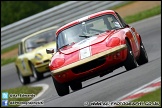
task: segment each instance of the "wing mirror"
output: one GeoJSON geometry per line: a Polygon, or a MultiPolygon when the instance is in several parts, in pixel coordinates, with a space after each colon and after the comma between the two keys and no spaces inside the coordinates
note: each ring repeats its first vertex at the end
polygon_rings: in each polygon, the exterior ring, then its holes
{"type": "Polygon", "coordinates": [[[54,49],[52,48],[48,48],[47,50],[46,48],[46,53],[49,54],[50,54],[54,53],[54,49]]]}

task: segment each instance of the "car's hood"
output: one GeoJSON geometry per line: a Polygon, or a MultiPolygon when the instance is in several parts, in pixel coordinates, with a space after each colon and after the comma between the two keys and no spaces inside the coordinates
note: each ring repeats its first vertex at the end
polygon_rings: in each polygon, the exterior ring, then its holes
{"type": "Polygon", "coordinates": [[[30,53],[36,53],[34,54],[39,53],[40,53],[44,55],[45,54],[47,54],[46,51],[47,48],[52,48],[56,49],[56,42],[53,42],[46,44],[35,49],[30,53]]]}
{"type": "Polygon", "coordinates": [[[91,38],[87,38],[79,42],[69,46],[65,47],[60,50],[62,53],[67,54],[74,52],[88,46],[90,46],[94,44],[99,43],[103,41],[107,38],[111,36],[118,31],[114,30],[113,30],[111,31],[105,32],[101,34],[95,36],[89,37],[91,38]]]}

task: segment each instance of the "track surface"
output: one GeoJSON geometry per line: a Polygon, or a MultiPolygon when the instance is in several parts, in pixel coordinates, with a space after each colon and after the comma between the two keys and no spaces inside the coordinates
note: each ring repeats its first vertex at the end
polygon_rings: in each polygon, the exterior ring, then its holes
{"type": "MultiPolygon", "coordinates": [[[[44,102],[44,106],[54,106],[54,107],[58,106],[58,107],[62,106],[67,107],[80,106],[84,106],[84,102],[89,101],[87,102],[100,101],[113,101],[122,96],[147,83],[161,76],[161,15],[159,15],[136,23],[130,24],[131,26],[135,27],[137,31],[141,36],[149,58],[149,63],[146,64],[138,67],[137,68],[130,71],[125,71],[125,67],[122,67],[109,74],[102,77],[96,77],[92,79],[82,82],[83,86],[84,87],[80,90],[73,92],[71,90],[71,93],[65,96],[61,97],[58,96],[54,87],[53,84],[52,80],[49,73],[45,73],[45,79],[44,79],[40,81],[36,82],[32,78],[32,83],[28,85],[30,85],[43,83],[49,85],[49,89],[42,96],[35,100],[43,100],[44,102]]],[[[19,82],[17,74],[13,64],[8,65],[4,66],[1,69],[1,90],[5,89],[10,88],[21,86],[21,83],[19,82]]]]}

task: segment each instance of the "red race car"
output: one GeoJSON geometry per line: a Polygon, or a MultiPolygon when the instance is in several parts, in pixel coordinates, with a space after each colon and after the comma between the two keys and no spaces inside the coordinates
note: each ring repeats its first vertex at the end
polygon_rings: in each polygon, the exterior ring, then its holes
{"type": "Polygon", "coordinates": [[[98,76],[102,76],[111,72],[119,67],[124,66],[127,71],[137,67],[139,65],[147,63],[148,59],[146,51],[142,42],[141,36],[136,32],[135,28],[132,27],[125,23],[118,13],[112,10],[107,10],[92,14],[74,21],[67,24],[63,26],[56,31],[56,38],[57,48],[55,52],[54,49],[46,49],[47,54],[54,54],[49,65],[53,81],[57,92],[59,96],[63,96],[69,93],[69,85],[72,90],[78,90],[82,88],[82,82],[93,77],[98,76]]]}

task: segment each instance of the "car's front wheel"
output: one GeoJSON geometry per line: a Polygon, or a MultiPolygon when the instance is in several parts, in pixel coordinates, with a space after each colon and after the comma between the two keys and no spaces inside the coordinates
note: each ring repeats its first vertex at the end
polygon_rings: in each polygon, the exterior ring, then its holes
{"type": "Polygon", "coordinates": [[[137,61],[138,65],[142,65],[148,62],[148,57],[144,46],[141,40],[140,47],[140,55],[137,61]]]}
{"type": "Polygon", "coordinates": [[[127,51],[127,57],[124,65],[127,71],[128,71],[137,67],[138,65],[133,53],[131,47],[126,39],[127,51]]]}
{"type": "Polygon", "coordinates": [[[69,86],[66,84],[59,83],[58,81],[57,81],[52,77],[53,82],[57,92],[59,96],[63,96],[69,94],[69,86]]]}
{"type": "Polygon", "coordinates": [[[35,68],[33,64],[30,63],[31,69],[33,73],[33,75],[36,80],[41,80],[43,77],[43,73],[38,72],[35,68]]]}
{"type": "Polygon", "coordinates": [[[82,83],[80,82],[72,82],[70,85],[70,86],[73,91],[78,90],[82,88],[82,83]]]}
{"type": "Polygon", "coordinates": [[[22,75],[19,69],[17,68],[16,67],[17,72],[20,82],[24,85],[30,83],[30,76],[25,76],[27,77],[23,76],[22,75]]]}

